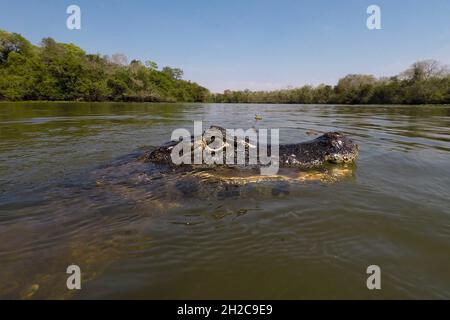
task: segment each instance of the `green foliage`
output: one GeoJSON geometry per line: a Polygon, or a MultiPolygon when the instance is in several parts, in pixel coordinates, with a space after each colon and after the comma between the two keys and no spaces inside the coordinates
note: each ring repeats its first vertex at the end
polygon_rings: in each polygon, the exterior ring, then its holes
{"type": "Polygon", "coordinates": [[[378,79],[370,75],[349,75],[339,80],[336,86],[325,85],[313,86],[272,91],[233,91],[227,90],[222,94],[211,95],[207,89],[189,81],[182,80],[183,70],[166,66],[160,71],[157,64],[150,60],[143,62],[135,60],[128,64],[126,55],[118,53],[110,57],[90,54],[73,44],[58,43],[51,38],[44,38],[39,46],[34,46],[21,35],[0,30],[0,100],[66,100],[89,101],[129,101],[204,102],[208,101],[228,103],[262,103],[369,104],[450,104],[450,73],[439,62],[432,60],[419,61],[396,77],[378,79]]]}
{"type": "Polygon", "coordinates": [[[15,33],[11,33],[1,30],[0,31],[0,64],[4,63],[8,60],[9,54],[14,52],[21,54],[25,56],[31,56],[33,47],[29,41],[24,38],[20,35],[15,33]]]}
{"type": "Polygon", "coordinates": [[[88,54],[80,48],[73,44],[58,43],[51,38],[44,38],[39,46],[34,46],[20,35],[0,30],[0,100],[57,100],[102,101],[108,100],[119,101],[174,101],[199,102],[206,101],[209,97],[209,91],[195,83],[182,80],[183,71],[179,69],[166,67],[163,71],[158,71],[156,62],[148,60],[145,65],[136,59],[127,65],[127,58],[121,54],[115,54],[111,58],[88,54]]]}
{"type": "Polygon", "coordinates": [[[157,70],[158,68],[158,66],[156,62],[149,60],[145,61],[145,63],[146,67],[152,70],[157,70]]]}
{"type": "Polygon", "coordinates": [[[167,66],[163,68],[162,71],[164,73],[170,77],[178,80],[182,79],[184,73],[183,70],[182,70],[178,68],[172,68],[167,66]]]}
{"type": "Polygon", "coordinates": [[[243,91],[233,91],[227,90],[222,94],[215,94],[211,97],[214,102],[235,103],[293,103],[306,104],[310,103],[321,104],[444,104],[450,104],[450,72],[435,60],[427,60],[414,63],[409,69],[403,72],[397,77],[377,79],[371,75],[349,75],[339,80],[337,86],[321,85],[316,87],[306,86],[299,88],[271,91],[251,92],[247,90],[243,91]]]}

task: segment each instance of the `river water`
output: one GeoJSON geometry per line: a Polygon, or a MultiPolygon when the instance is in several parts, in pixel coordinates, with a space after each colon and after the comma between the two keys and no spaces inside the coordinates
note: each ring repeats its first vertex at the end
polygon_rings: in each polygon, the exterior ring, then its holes
{"type": "MultiPolygon", "coordinates": [[[[17,299],[164,298],[187,299],[245,298],[258,299],[339,299],[450,298],[450,106],[341,106],[295,105],[58,103],[0,103],[0,298],[17,299]],[[300,142],[314,138],[314,132],[341,131],[355,139],[360,147],[360,156],[350,177],[336,181],[304,181],[289,192],[249,192],[229,197],[209,196],[201,193],[175,198],[153,196],[128,188],[123,192],[100,192],[95,173],[136,150],[159,145],[169,140],[173,128],[193,129],[193,121],[201,121],[207,126],[213,124],[229,128],[280,128],[280,142],[300,142]],[[68,291],[66,268],[73,263],[82,270],[82,290],[68,291]],[[381,270],[381,290],[368,290],[366,283],[369,265],[378,265],[381,270]],[[263,119],[256,122],[255,114],[263,119]]],[[[252,190],[264,190],[264,183],[255,183],[252,190]]]]}

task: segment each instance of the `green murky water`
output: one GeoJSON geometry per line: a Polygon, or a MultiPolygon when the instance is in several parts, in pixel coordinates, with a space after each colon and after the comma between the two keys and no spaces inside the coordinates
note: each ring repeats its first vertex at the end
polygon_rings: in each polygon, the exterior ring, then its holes
{"type": "Polygon", "coordinates": [[[151,104],[1,103],[0,108],[0,298],[255,298],[292,299],[315,298],[450,298],[450,106],[343,106],[275,105],[151,104]],[[125,192],[100,192],[95,179],[96,170],[141,147],[158,145],[169,140],[173,129],[181,127],[192,129],[194,120],[203,120],[205,125],[216,124],[231,128],[280,128],[280,142],[298,142],[311,139],[306,132],[340,130],[353,137],[360,144],[360,158],[350,178],[332,183],[315,181],[300,183],[288,193],[248,192],[232,197],[211,197],[201,194],[171,199],[160,198],[127,188],[125,192]],[[83,274],[81,291],[69,292],[66,287],[66,267],[71,264],[79,265],[83,274]],[[373,264],[380,265],[382,273],[382,291],[369,291],[366,286],[366,267],[373,264]],[[255,122],[255,114],[261,115],[264,120],[255,122]]]}

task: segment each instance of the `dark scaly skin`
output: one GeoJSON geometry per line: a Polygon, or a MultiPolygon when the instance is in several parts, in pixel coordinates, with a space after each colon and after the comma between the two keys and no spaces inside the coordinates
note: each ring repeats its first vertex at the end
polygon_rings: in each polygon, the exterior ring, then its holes
{"type": "Polygon", "coordinates": [[[310,168],[322,165],[326,163],[350,163],[355,161],[358,155],[358,145],[353,142],[352,140],[341,133],[337,132],[329,132],[311,141],[295,144],[280,145],[280,149],[279,153],[280,159],[280,167],[289,167],[310,168]]]}
{"type": "MultiPolygon", "coordinates": [[[[279,146],[279,167],[284,168],[294,168],[307,169],[321,166],[327,163],[351,163],[355,161],[358,156],[358,145],[343,134],[338,132],[329,132],[311,141],[293,144],[285,144],[279,146]]],[[[145,161],[173,167],[183,167],[186,169],[187,166],[191,169],[209,167],[216,167],[219,165],[207,165],[203,164],[191,165],[177,165],[173,164],[171,157],[172,148],[180,142],[172,141],[162,146],[151,152],[146,153],[142,158],[145,161]]],[[[258,159],[258,165],[225,165],[228,167],[250,167],[261,166],[258,159]]],[[[224,132],[223,128],[214,126],[214,128],[224,132]]],[[[237,144],[235,141],[235,159],[237,152],[237,144]]],[[[246,157],[248,160],[248,148],[246,148],[246,157]]],[[[193,144],[195,138],[191,137],[191,143],[193,144]]],[[[210,142],[206,141],[207,145],[210,142]]],[[[269,151],[271,146],[268,146],[269,151]]]]}

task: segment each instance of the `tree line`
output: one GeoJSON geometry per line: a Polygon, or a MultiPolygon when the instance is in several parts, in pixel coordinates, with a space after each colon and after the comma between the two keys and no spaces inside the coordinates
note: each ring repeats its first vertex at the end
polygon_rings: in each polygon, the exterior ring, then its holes
{"type": "Polygon", "coordinates": [[[88,54],[80,48],[73,44],[57,43],[53,38],[44,38],[39,46],[32,45],[28,40],[18,34],[0,30],[0,100],[18,101],[22,100],[77,101],[135,101],[200,102],[207,101],[210,96],[209,90],[193,82],[182,80],[183,71],[177,68],[165,67],[160,70],[155,62],[151,61],[142,62],[135,59],[129,63],[123,54],[115,54],[110,57],[97,54],[88,54]]]}
{"type": "Polygon", "coordinates": [[[423,60],[415,63],[409,68],[398,75],[390,77],[377,78],[371,75],[352,74],[346,76],[338,81],[337,85],[333,86],[324,84],[317,86],[305,86],[297,88],[269,91],[233,91],[227,90],[220,94],[212,94],[212,101],[220,103],[287,103],[310,104],[450,104],[450,73],[447,67],[434,60],[423,60]]]}
{"type": "Polygon", "coordinates": [[[0,30],[0,100],[19,101],[25,100],[74,101],[126,101],[149,102],[206,102],[229,103],[285,103],[314,104],[450,104],[450,71],[436,60],[427,60],[416,62],[408,69],[396,76],[379,78],[370,75],[352,74],[340,79],[336,85],[307,86],[271,91],[233,91],[227,90],[219,94],[211,94],[209,90],[193,82],[183,80],[183,70],[166,66],[160,70],[157,64],[150,60],[143,62],[136,60],[130,61],[122,54],[107,56],[96,54],[89,54],[74,44],[59,43],[51,38],[44,38],[38,46],[32,44],[19,34],[0,30]]]}

